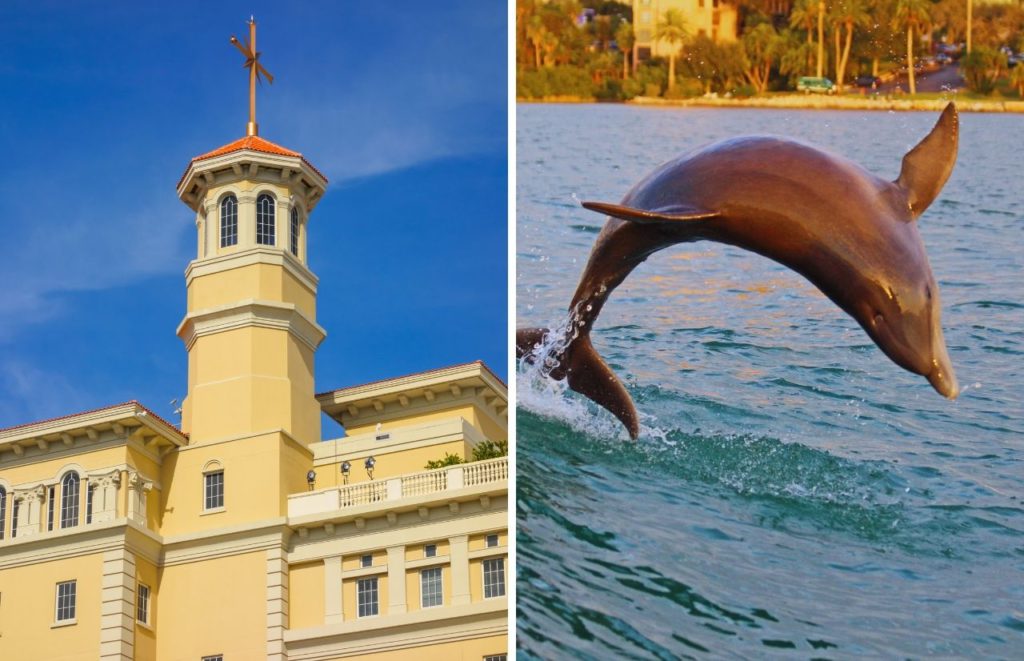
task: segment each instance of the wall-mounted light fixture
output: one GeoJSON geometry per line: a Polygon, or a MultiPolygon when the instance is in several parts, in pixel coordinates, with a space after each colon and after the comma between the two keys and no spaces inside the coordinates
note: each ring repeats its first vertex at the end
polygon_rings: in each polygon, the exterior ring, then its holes
{"type": "Polygon", "coordinates": [[[365,460],[364,465],[370,480],[373,480],[373,472],[376,461],[372,455],[365,460]]]}
{"type": "Polygon", "coordinates": [[[316,474],[314,470],[308,470],[306,477],[308,488],[311,492],[315,487],[316,474]]]}
{"type": "Polygon", "coordinates": [[[344,484],[348,484],[351,467],[351,463],[348,461],[343,461],[340,467],[343,477],[344,484]]]}

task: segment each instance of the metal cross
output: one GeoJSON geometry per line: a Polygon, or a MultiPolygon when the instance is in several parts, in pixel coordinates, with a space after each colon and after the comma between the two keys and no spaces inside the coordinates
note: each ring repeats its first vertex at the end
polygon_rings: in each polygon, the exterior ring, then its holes
{"type": "Polygon", "coordinates": [[[243,66],[249,69],[249,121],[247,125],[247,136],[253,136],[258,135],[258,125],[256,121],[256,85],[261,75],[265,77],[269,83],[273,84],[273,77],[259,62],[260,52],[256,51],[256,21],[250,16],[249,27],[249,41],[243,44],[235,36],[231,36],[230,42],[247,58],[243,66]]]}

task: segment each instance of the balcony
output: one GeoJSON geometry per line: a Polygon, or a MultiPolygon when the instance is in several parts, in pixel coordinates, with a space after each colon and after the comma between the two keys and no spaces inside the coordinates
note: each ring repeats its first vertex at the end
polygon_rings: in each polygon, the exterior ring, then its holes
{"type": "Polygon", "coordinates": [[[366,482],[288,496],[288,518],[311,518],[347,511],[353,512],[386,508],[391,509],[419,501],[470,496],[489,491],[493,488],[507,488],[508,472],[508,457],[450,466],[444,468],[402,475],[383,480],[366,482]]]}

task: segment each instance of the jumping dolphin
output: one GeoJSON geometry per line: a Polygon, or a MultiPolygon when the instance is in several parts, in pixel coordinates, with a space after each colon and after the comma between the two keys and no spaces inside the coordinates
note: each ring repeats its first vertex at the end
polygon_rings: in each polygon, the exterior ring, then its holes
{"type": "MultiPolygon", "coordinates": [[[[755,136],[730,139],[665,163],[633,187],[618,205],[583,201],[583,207],[610,216],[597,239],[570,306],[570,321],[548,362],[551,375],[615,414],[635,440],[639,432],[638,416],[630,395],[591,345],[590,332],[608,297],[630,272],[656,251],[678,243],[713,240],[761,254],[801,274],[861,325],[878,347],[898,366],[927,378],[937,392],[953,400],[959,391],[941,330],[939,291],[915,222],[938,195],[954,168],[958,143],[958,117],[954,103],[949,103],[931,132],[903,158],[900,176],[892,183],[875,176],[849,160],[788,139],[755,136]]],[[[517,330],[517,356],[529,359],[551,331],[541,327],[517,330]]]]}

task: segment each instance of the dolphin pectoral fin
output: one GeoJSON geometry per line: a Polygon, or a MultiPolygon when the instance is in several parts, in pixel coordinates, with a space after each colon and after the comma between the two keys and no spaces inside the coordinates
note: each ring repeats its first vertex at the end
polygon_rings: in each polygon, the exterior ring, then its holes
{"type": "Polygon", "coordinates": [[[628,221],[640,223],[655,223],[711,219],[721,215],[720,213],[687,205],[673,205],[651,210],[643,210],[615,204],[596,202],[581,202],[584,208],[628,221]]]}
{"type": "Polygon", "coordinates": [[[920,216],[936,198],[951,174],[957,158],[959,125],[958,116],[954,102],[949,102],[933,129],[920,143],[904,156],[900,175],[895,183],[902,189],[907,198],[908,205],[914,219],[920,216]]]}
{"type": "Polygon", "coordinates": [[[612,413],[624,424],[632,440],[636,440],[639,434],[639,422],[637,413],[631,397],[623,385],[593,347],[588,336],[580,336],[573,345],[568,361],[567,378],[568,385],[575,391],[589,398],[612,413]]]}

